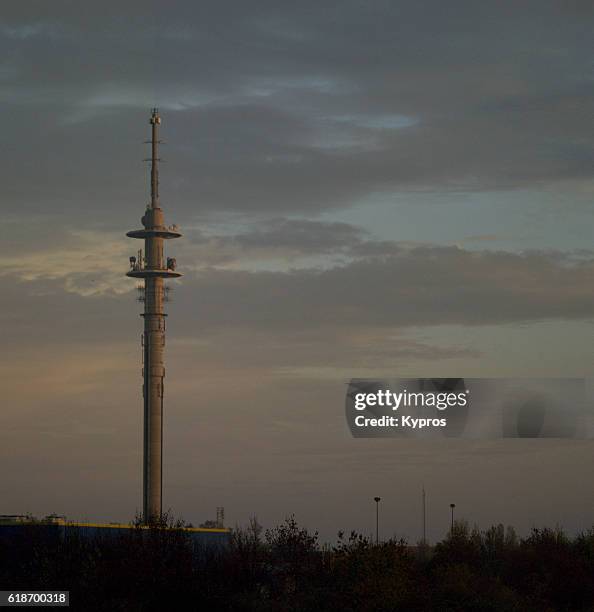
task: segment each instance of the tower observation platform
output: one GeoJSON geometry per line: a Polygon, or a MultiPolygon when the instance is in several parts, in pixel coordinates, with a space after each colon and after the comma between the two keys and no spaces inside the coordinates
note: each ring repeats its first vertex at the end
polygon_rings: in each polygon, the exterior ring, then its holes
{"type": "Polygon", "coordinates": [[[144,280],[144,311],[141,315],[144,319],[144,330],[142,335],[144,427],[143,446],[143,521],[148,524],[159,520],[162,515],[162,466],[163,444],[162,437],[163,425],[165,320],[164,304],[166,300],[165,280],[182,276],[176,269],[177,265],[175,258],[164,256],[164,240],[179,238],[181,234],[176,225],[166,226],[159,199],[158,156],[158,133],[161,120],[157,109],[153,109],[150,119],[151,129],[151,199],[141,220],[143,228],[127,232],[128,237],[144,240],[144,249],[139,250],[137,256],[130,257],[130,268],[126,276],[144,280]]]}

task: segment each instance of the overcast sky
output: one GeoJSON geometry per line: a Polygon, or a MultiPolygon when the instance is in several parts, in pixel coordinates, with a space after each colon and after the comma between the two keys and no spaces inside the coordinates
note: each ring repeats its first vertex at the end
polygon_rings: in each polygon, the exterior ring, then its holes
{"type": "Polygon", "coordinates": [[[169,309],[166,367],[164,505],[194,524],[214,516],[216,506],[225,505],[228,523],[245,522],[254,513],[269,527],[291,513],[328,539],[340,528],[370,531],[374,524],[373,495],[383,497],[382,531],[418,539],[421,484],[428,490],[429,536],[439,539],[447,528],[450,502],[456,502],[460,515],[483,526],[502,521],[526,531],[533,525],[559,523],[573,531],[591,526],[594,492],[589,486],[594,449],[590,441],[419,441],[351,439],[344,418],[345,383],[352,377],[439,376],[593,376],[592,317],[594,310],[594,62],[592,52],[594,9],[591,2],[354,2],[219,2],[4,2],[0,24],[0,93],[3,115],[0,157],[3,221],[0,227],[3,284],[1,376],[5,399],[0,416],[0,513],[58,513],[96,520],[129,520],[141,505],[141,323],[134,282],[125,277],[129,257],[139,246],[124,233],[138,227],[148,198],[147,140],[149,108],[159,106],[162,116],[161,200],[168,222],[180,224],[185,238],[167,246],[184,274],[169,309]]]}

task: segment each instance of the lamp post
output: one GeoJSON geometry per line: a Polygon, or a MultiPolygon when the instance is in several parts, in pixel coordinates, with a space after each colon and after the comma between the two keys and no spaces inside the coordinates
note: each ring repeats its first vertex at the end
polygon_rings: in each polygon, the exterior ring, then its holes
{"type": "Polygon", "coordinates": [[[379,542],[379,503],[381,499],[381,498],[376,496],[375,498],[374,496],[374,500],[376,503],[376,546],[379,542]]]}
{"type": "Polygon", "coordinates": [[[450,504],[451,512],[451,534],[453,537],[454,523],[454,512],[455,504],[453,503],[450,504]]]}
{"type": "Polygon", "coordinates": [[[423,547],[426,547],[426,493],[423,485],[422,494],[422,513],[423,541],[423,547]]]}

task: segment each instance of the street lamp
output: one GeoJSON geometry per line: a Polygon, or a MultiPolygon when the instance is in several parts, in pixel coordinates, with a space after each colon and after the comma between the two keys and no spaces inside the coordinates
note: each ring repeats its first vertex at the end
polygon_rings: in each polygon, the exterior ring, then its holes
{"type": "Polygon", "coordinates": [[[453,503],[450,504],[451,512],[451,535],[453,535],[454,525],[454,509],[456,505],[453,503]]]}
{"type": "Polygon", "coordinates": [[[376,503],[376,546],[379,542],[379,503],[381,499],[381,498],[376,496],[374,499],[376,503]]]}

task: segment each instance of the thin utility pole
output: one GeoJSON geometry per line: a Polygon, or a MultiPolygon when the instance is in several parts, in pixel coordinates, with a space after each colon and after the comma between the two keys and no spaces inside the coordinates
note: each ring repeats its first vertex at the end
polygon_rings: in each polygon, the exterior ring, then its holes
{"type": "Polygon", "coordinates": [[[380,497],[375,497],[374,499],[376,503],[376,545],[379,544],[379,503],[381,499],[380,497]]]}

